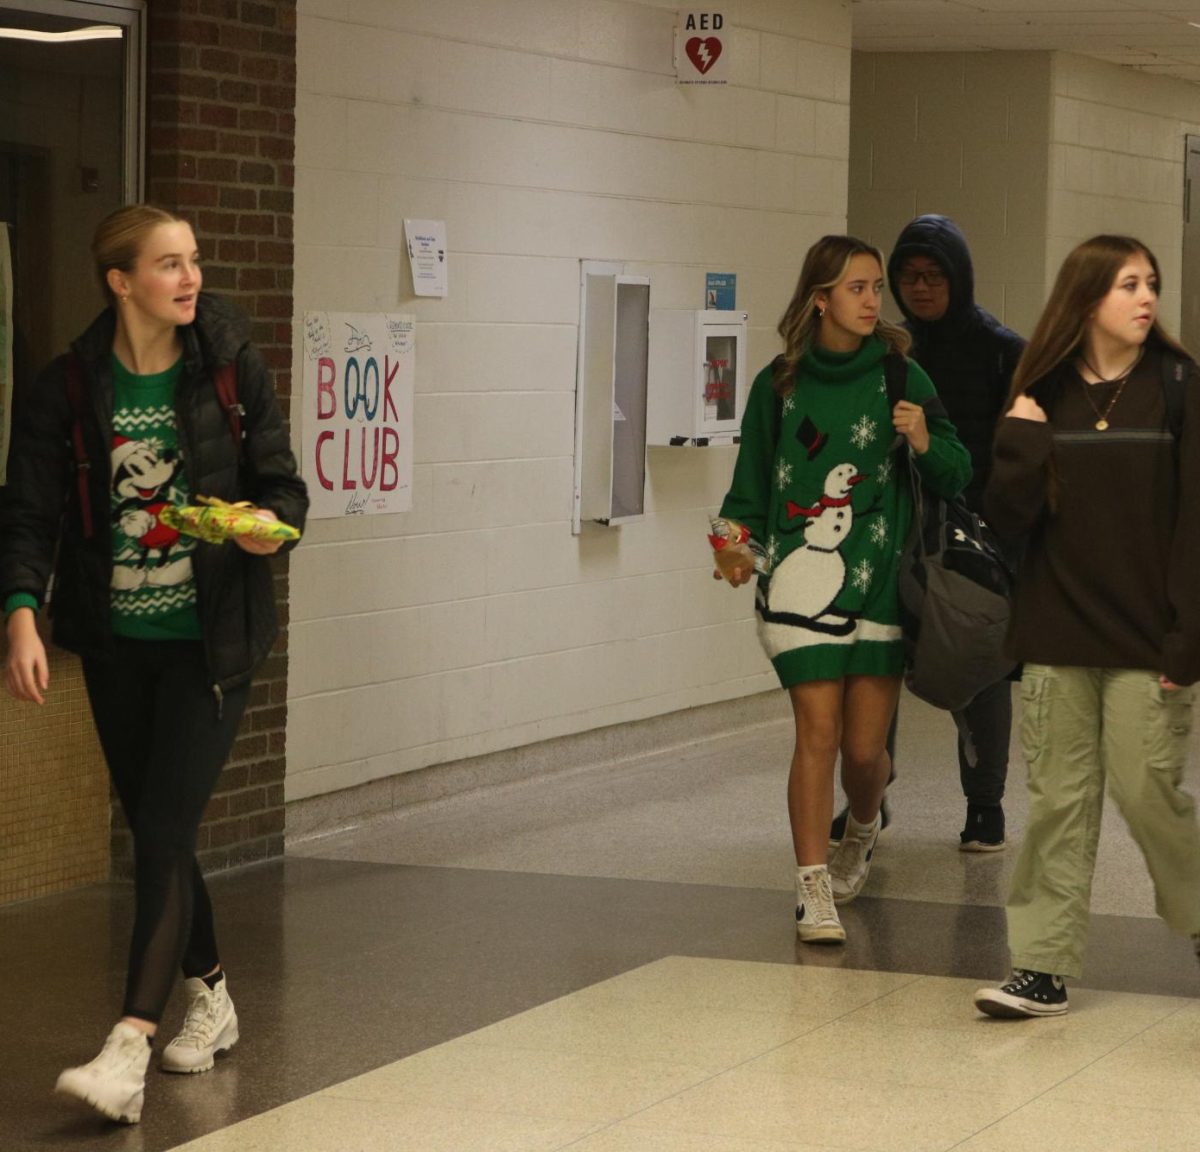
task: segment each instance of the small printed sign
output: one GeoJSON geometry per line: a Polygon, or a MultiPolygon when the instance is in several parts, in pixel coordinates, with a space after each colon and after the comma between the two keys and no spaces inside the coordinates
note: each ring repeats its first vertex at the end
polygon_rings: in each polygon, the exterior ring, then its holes
{"type": "Polygon", "coordinates": [[[706,309],[733,310],[736,305],[736,274],[710,272],[706,274],[706,281],[705,304],[706,309]]]}
{"type": "Polygon", "coordinates": [[[681,11],[675,33],[675,70],[678,84],[701,85],[727,85],[730,69],[730,55],[726,19],[724,11],[681,11]]]}
{"type": "Polygon", "coordinates": [[[419,296],[446,297],[448,292],[446,222],[437,220],[405,219],[404,225],[414,293],[419,296]]]}

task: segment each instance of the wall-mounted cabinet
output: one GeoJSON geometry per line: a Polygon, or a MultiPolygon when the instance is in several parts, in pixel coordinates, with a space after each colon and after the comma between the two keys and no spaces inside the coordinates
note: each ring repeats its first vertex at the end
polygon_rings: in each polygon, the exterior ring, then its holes
{"type": "Polygon", "coordinates": [[[574,530],[577,534],[584,519],[615,525],[639,517],[644,513],[650,279],[622,275],[610,265],[584,264],[581,280],[581,321],[577,377],[574,530]]]}
{"type": "Polygon", "coordinates": [[[650,315],[649,384],[647,407],[647,443],[651,445],[699,445],[736,442],[749,384],[746,378],[747,313],[734,311],[654,309],[650,315]]]}

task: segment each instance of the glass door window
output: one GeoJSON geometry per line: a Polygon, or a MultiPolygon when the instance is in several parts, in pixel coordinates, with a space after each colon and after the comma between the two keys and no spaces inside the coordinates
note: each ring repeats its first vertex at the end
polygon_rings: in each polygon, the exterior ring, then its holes
{"type": "Polygon", "coordinates": [[[60,0],[0,1],[0,261],[0,394],[5,426],[13,382],[35,373],[87,325],[103,304],[90,266],[89,247],[93,228],[108,212],[140,196],[141,114],[141,33],[144,4],[132,0],[95,3],[60,0]]]}

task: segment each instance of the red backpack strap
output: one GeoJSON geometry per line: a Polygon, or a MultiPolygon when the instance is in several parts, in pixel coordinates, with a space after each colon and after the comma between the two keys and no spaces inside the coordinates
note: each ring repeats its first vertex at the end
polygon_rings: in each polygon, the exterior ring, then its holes
{"type": "Polygon", "coordinates": [[[71,438],[74,452],[80,512],[84,538],[91,538],[93,531],[89,486],[89,473],[91,465],[84,442],[82,421],[86,410],[87,388],[84,366],[77,356],[72,353],[67,357],[67,395],[72,414],[71,438]]]}
{"type": "Polygon", "coordinates": [[[246,409],[238,402],[236,368],[235,362],[220,366],[215,375],[214,383],[218,398],[225,411],[236,452],[240,454],[243,436],[241,421],[246,409]]]}

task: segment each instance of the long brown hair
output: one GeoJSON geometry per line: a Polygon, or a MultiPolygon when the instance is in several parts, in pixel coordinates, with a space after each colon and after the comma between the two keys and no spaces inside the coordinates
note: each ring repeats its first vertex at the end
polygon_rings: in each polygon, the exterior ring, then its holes
{"type": "MultiPolygon", "coordinates": [[[[1159,265],[1154,255],[1142,242],[1130,236],[1101,234],[1080,243],[1065,258],[1034,332],[1015,370],[1007,406],[1047,378],[1058,366],[1078,353],[1087,335],[1094,311],[1111,290],[1123,266],[1134,256],[1143,255],[1152,267],[1157,285],[1156,294],[1161,294],[1162,283],[1159,265]]],[[[1156,315],[1146,342],[1166,347],[1186,358],[1191,358],[1184,348],[1164,331],[1156,315]]]]}
{"type": "MultiPolygon", "coordinates": [[[[833,288],[845,277],[850,260],[857,255],[866,255],[876,259],[883,277],[885,263],[880,250],[855,237],[847,235],[826,235],[812,245],[806,254],[793,296],[777,328],[784,343],[784,352],[778,359],[773,383],[777,392],[783,393],[790,390],[797,365],[814,341],[820,318],[816,302],[817,295],[833,288]]],[[[906,330],[880,317],[875,330],[891,351],[904,355],[911,346],[911,337],[906,330]]]]}
{"type": "Polygon", "coordinates": [[[112,268],[131,274],[148,235],[156,228],[164,224],[187,223],[184,219],[158,207],[148,204],[135,204],[120,208],[111,213],[98,224],[93,235],[91,250],[100,286],[108,305],[116,304],[116,298],[107,281],[107,274],[112,268]]]}

